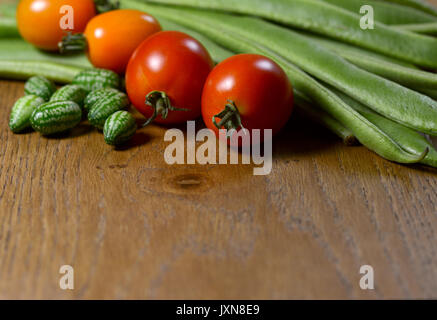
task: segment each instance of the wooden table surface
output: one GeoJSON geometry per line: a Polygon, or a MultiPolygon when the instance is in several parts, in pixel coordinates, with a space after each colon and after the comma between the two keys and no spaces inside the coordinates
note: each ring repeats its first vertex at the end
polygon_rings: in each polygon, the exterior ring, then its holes
{"type": "Polygon", "coordinates": [[[415,166],[403,166],[386,161],[363,147],[346,147],[332,134],[316,125],[294,118],[274,141],[274,160],[272,173],[267,176],[252,176],[252,165],[167,165],[162,156],[167,143],[163,139],[165,128],[154,126],[141,129],[125,149],[115,150],[104,143],[102,135],[85,124],[74,130],[71,135],[48,139],[36,133],[13,135],[7,125],[10,107],[23,93],[23,82],[0,81],[0,294],[0,298],[113,299],[242,299],[437,298],[437,170],[415,166]],[[359,285],[361,265],[371,265],[375,273],[375,290],[362,290],[359,285]],[[63,264],[74,267],[74,290],[61,290],[59,269],[63,264]]]}

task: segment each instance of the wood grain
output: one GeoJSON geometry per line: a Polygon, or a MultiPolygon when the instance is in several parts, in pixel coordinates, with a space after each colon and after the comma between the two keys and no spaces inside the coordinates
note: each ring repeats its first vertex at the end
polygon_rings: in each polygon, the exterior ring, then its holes
{"type": "Polygon", "coordinates": [[[294,119],[274,142],[274,162],[272,174],[264,177],[252,175],[252,165],[169,166],[164,162],[163,152],[168,143],[163,141],[164,128],[153,126],[140,130],[128,147],[118,151],[104,144],[102,135],[85,124],[66,136],[48,139],[36,133],[12,134],[7,125],[9,110],[14,101],[23,94],[23,82],[0,81],[0,274],[0,298],[97,299],[244,299],[437,298],[437,170],[414,166],[404,166],[385,161],[363,147],[346,147],[328,132],[313,124],[294,119]],[[64,291],[59,288],[59,267],[65,264],[73,265],[75,272],[75,289],[64,291]],[[375,273],[375,290],[362,291],[359,286],[359,267],[367,264],[373,266],[375,273]]]}

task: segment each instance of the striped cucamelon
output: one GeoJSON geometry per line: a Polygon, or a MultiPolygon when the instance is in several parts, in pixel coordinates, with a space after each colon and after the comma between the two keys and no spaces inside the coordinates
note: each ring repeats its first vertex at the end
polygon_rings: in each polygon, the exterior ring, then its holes
{"type": "Polygon", "coordinates": [[[73,78],[72,84],[75,84],[81,87],[88,92],[104,88],[114,88],[118,89],[120,85],[120,79],[118,75],[112,71],[103,69],[87,69],[82,71],[73,78]]]}
{"type": "Polygon", "coordinates": [[[41,76],[34,76],[27,80],[27,81],[24,86],[24,90],[26,95],[35,95],[40,97],[46,101],[48,101],[56,90],[56,87],[54,83],[46,78],[41,76]]]}
{"type": "Polygon", "coordinates": [[[30,120],[33,129],[45,135],[48,135],[65,131],[78,125],[82,117],[82,112],[80,106],[76,103],[72,101],[56,101],[54,102],[50,102],[40,105],[32,114],[30,120]]]}
{"type": "Polygon", "coordinates": [[[86,91],[77,85],[67,85],[57,90],[53,95],[50,100],[50,102],[59,101],[72,101],[76,103],[80,106],[82,106],[84,102],[84,100],[87,94],[86,91]]]}
{"type": "Polygon", "coordinates": [[[111,92],[101,99],[99,100],[93,105],[88,114],[88,120],[91,124],[99,129],[103,129],[106,119],[115,112],[127,108],[129,104],[129,100],[126,94],[119,92],[111,92]]]}
{"type": "Polygon", "coordinates": [[[112,88],[103,88],[105,89],[101,89],[95,90],[89,93],[86,97],[84,103],[84,111],[89,112],[90,110],[98,100],[100,100],[105,97],[111,94],[121,92],[116,89],[112,88]]]}
{"type": "Polygon", "coordinates": [[[112,145],[119,145],[129,140],[135,133],[137,129],[137,125],[135,119],[129,112],[125,111],[117,111],[107,118],[105,122],[103,131],[104,135],[104,139],[107,144],[112,145]]]}
{"type": "Polygon", "coordinates": [[[18,133],[31,126],[30,122],[30,118],[34,110],[45,102],[41,97],[34,95],[27,95],[17,100],[13,107],[11,111],[9,125],[10,129],[15,133],[18,133]]]}

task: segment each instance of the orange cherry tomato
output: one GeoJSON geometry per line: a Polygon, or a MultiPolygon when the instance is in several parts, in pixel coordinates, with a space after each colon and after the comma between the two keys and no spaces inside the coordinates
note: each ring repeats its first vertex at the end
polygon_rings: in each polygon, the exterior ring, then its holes
{"type": "Polygon", "coordinates": [[[124,9],[122,10],[114,10],[97,16],[90,21],[87,26],[84,34],[88,44],[88,55],[89,59],[94,66],[100,68],[109,69],[118,73],[123,73],[125,70],[132,54],[141,43],[150,36],[155,33],[161,31],[161,27],[158,21],[152,16],[141,11],[124,9]]]}
{"type": "Polygon", "coordinates": [[[202,96],[202,116],[207,127],[218,133],[218,127],[229,130],[234,129],[238,132],[243,127],[250,132],[254,129],[272,129],[272,135],[276,134],[285,124],[291,115],[293,107],[293,88],[287,76],[281,67],[269,58],[260,55],[250,54],[240,54],[227,59],[215,67],[206,81],[202,96]],[[221,122],[226,116],[225,121],[221,122]]]}
{"type": "Polygon", "coordinates": [[[145,40],[135,51],[130,60],[126,73],[126,87],[130,100],[137,110],[150,120],[163,124],[171,124],[180,123],[200,117],[201,110],[201,97],[204,84],[208,75],[213,68],[214,64],[208,52],[202,44],[187,34],[175,31],[162,31],[145,40]]]}
{"type": "MultiPolygon", "coordinates": [[[[19,31],[22,37],[27,41],[40,49],[53,51],[58,49],[58,44],[64,35],[69,31],[73,33],[83,32],[89,20],[96,15],[95,6],[93,0],[20,0],[17,10],[17,23],[19,31]],[[72,13],[73,21],[73,29],[63,30],[61,27],[62,18],[68,15],[69,11],[62,11],[62,6],[69,6],[73,9],[72,13]]],[[[65,22],[72,22],[65,19],[65,22]]]]}

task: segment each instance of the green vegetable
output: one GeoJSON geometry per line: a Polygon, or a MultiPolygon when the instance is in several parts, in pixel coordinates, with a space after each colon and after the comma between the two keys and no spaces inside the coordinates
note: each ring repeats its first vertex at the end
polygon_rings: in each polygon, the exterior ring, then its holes
{"type": "Polygon", "coordinates": [[[437,22],[432,22],[434,23],[411,24],[395,25],[394,27],[396,28],[404,31],[417,33],[427,35],[433,36],[437,35],[437,22]]]}
{"type": "Polygon", "coordinates": [[[411,153],[418,155],[422,153],[425,148],[429,150],[428,154],[420,162],[430,166],[437,167],[437,152],[432,144],[423,136],[415,131],[405,127],[397,123],[383,117],[372,111],[353,99],[345,95],[338,91],[334,92],[349,105],[351,106],[370,121],[376,125],[406,150],[411,153]]]}
{"type": "MultiPolygon", "coordinates": [[[[316,103],[326,112],[346,127],[350,129],[360,142],[386,159],[402,163],[415,163],[421,160],[426,155],[427,149],[419,156],[406,151],[390,137],[352,108],[346,104],[336,95],[295,66],[286,59],[256,41],[248,40],[240,34],[241,28],[237,32],[222,23],[217,29],[217,21],[211,20],[209,14],[207,17],[195,10],[181,10],[147,5],[132,1],[122,0],[122,7],[143,10],[153,14],[158,14],[178,23],[182,24],[206,35],[225,47],[233,51],[243,53],[255,53],[264,55],[276,61],[286,72],[296,89],[316,103]]],[[[259,29],[253,29],[254,33],[258,33],[259,29]]],[[[220,19],[222,15],[216,17],[220,19]]]]}
{"type": "Polygon", "coordinates": [[[157,15],[156,17],[159,21],[161,25],[164,30],[173,30],[183,32],[191,36],[196,39],[204,45],[208,50],[211,55],[212,59],[217,63],[218,63],[234,55],[234,53],[220,46],[212,41],[207,37],[201,34],[190,29],[170,21],[157,15]]]}
{"type": "Polygon", "coordinates": [[[81,71],[73,80],[72,83],[77,85],[81,87],[88,92],[104,88],[113,88],[118,89],[120,85],[120,79],[118,75],[112,71],[104,69],[89,69],[81,71]]]}
{"type": "Polygon", "coordinates": [[[318,0],[334,5],[352,12],[356,14],[360,14],[360,9],[365,5],[370,5],[373,9],[375,20],[389,25],[398,24],[406,24],[430,22],[436,22],[436,17],[417,9],[400,5],[395,3],[389,3],[373,0],[318,0]]]}
{"type": "MultiPolygon", "coordinates": [[[[324,2],[316,0],[237,0],[147,0],[142,2],[153,2],[219,10],[258,16],[294,27],[304,29],[331,37],[360,46],[409,62],[425,67],[437,68],[437,39],[398,30],[375,21],[374,30],[363,30],[360,26],[361,16],[347,11],[324,2]]],[[[121,3],[129,4],[130,0],[122,0],[121,3]]],[[[245,30],[252,32],[254,30],[245,30]]]]}
{"type": "Polygon", "coordinates": [[[96,102],[91,108],[88,114],[88,121],[94,126],[99,129],[103,129],[106,119],[111,115],[116,112],[124,109],[129,106],[129,100],[126,94],[119,92],[113,92],[108,94],[104,97],[96,102]]]}
{"type": "Polygon", "coordinates": [[[41,61],[22,61],[4,60],[0,60],[0,78],[14,79],[21,80],[26,80],[30,77],[37,75],[43,76],[50,80],[62,83],[69,83],[83,68],[56,63],[41,61]]]}
{"type": "Polygon", "coordinates": [[[327,113],[317,107],[301,94],[295,91],[294,100],[296,107],[296,113],[300,114],[322,125],[341,138],[346,145],[356,145],[359,143],[352,132],[338,121],[332,117],[327,113]]]}
{"type": "Polygon", "coordinates": [[[84,111],[89,112],[96,102],[102,99],[106,96],[116,93],[116,94],[120,93],[120,91],[116,89],[112,88],[103,88],[105,89],[101,89],[95,90],[89,93],[86,97],[84,103],[84,111]]]}
{"type": "Polygon", "coordinates": [[[107,118],[105,122],[103,130],[105,142],[110,145],[119,145],[131,139],[135,133],[137,129],[137,125],[135,119],[129,112],[125,111],[117,111],[107,118]]]}
{"type": "Polygon", "coordinates": [[[385,1],[399,4],[413,8],[419,9],[420,10],[431,14],[437,16],[437,9],[432,5],[422,0],[378,0],[381,1],[385,1]]]}
{"type": "Polygon", "coordinates": [[[76,126],[80,123],[82,116],[82,112],[79,105],[72,101],[56,101],[54,102],[50,102],[43,104],[33,111],[30,120],[32,128],[44,135],[49,135],[65,131],[76,126]]]}
{"type": "Polygon", "coordinates": [[[56,101],[72,101],[76,103],[80,106],[83,106],[84,101],[87,94],[85,90],[80,87],[76,85],[67,85],[57,90],[53,95],[50,100],[51,102],[56,101]]]}
{"type": "Polygon", "coordinates": [[[30,118],[33,111],[42,104],[45,102],[41,97],[34,95],[27,95],[17,100],[12,109],[10,116],[9,127],[14,133],[18,133],[31,126],[30,122],[30,118]]]}
{"type": "Polygon", "coordinates": [[[24,90],[25,94],[30,95],[35,95],[40,97],[46,101],[48,101],[56,90],[56,87],[54,83],[46,78],[42,76],[33,76],[26,82],[24,86],[24,90]]]}
{"type": "Polygon", "coordinates": [[[376,54],[359,48],[354,47],[335,41],[307,34],[304,35],[320,45],[336,53],[361,68],[373,73],[401,84],[410,88],[437,88],[437,76],[435,73],[423,71],[412,65],[406,65],[399,61],[376,54]]]}
{"type": "Polygon", "coordinates": [[[20,37],[19,33],[17,29],[16,22],[15,18],[9,17],[1,17],[0,15],[0,38],[11,38],[20,37]]]}

